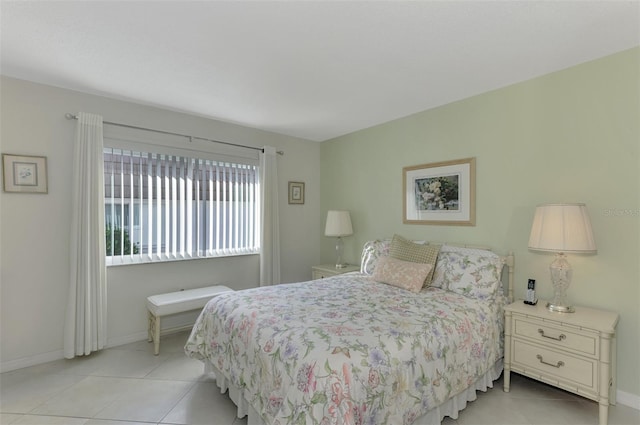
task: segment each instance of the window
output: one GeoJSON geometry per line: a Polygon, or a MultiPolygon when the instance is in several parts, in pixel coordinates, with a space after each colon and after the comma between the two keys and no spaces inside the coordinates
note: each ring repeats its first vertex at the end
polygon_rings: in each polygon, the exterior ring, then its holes
{"type": "Polygon", "coordinates": [[[199,158],[195,155],[189,156],[144,152],[115,148],[104,148],[106,246],[107,264],[117,264],[259,253],[259,176],[257,164],[243,164],[199,158]]]}

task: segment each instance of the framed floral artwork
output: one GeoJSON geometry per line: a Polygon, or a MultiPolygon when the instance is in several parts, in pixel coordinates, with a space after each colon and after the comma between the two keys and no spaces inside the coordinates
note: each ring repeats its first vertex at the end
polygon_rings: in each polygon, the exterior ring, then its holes
{"type": "Polygon", "coordinates": [[[403,168],[403,223],[410,224],[455,225],[466,226],[475,226],[475,158],[464,159],[412,166],[403,168]]]}
{"type": "Polygon", "coordinates": [[[304,204],[305,188],[305,182],[288,182],[288,204],[304,204]]]}
{"type": "Polygon", "coordinates": [[[47,179],[47,162],[46,157],[40,156],[34,156],[2,154],[3,164],[3,188],[5,192],[26,193],[40,193],[45,194],[48,192],[47,179]]]}

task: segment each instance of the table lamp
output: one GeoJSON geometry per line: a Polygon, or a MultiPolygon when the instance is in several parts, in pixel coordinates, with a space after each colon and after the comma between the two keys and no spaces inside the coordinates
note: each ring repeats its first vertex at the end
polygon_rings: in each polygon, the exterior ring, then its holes
{"type": "Polygon", "coordinates": [[[571,313],[575,311],[568,301],[566,292],[571,283],[572,269],[564,253],[596,253],[596,247],[589,218],[585,204],[577,203],[575,204],[546,204],[537,206],[532,226],[528,245],[529,249],[539,251],[556,252],[556,257],[550,266],[551,278],[554,291],[554,298],[546,305],[547,309],[553,312],[571,313]]]}
{"type": "Polygon", "coordinates": [[[337,257],[336,264],[336,268],[343,268],[348,265],[342,262],[343,249],[343,244],[342,237],[352,235],[353,231],[349,212],[345,211],[329,210],[327,216],[325,230],[325,236],[333,237],[337,237],[336,246],[336,253],[337,257]]]}

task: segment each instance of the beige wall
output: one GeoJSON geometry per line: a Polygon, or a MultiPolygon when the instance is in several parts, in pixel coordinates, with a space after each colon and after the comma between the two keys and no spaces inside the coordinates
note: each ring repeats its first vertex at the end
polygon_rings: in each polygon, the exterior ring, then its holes
{"type": "MultiPolygon", "coordinates": [[[[268,144],[286,152],[278,158],[283,282],[310,280],[310,267],[318,261],[321,234],[308,233],[309,223],[320,223],[319,184],[319,144],[308,141],[159,109],[3,77],[0,81],[1,153],[47,156],[48,161],[49,193],[45,195],[0,193],[0,282],[1,288],[0,339],[2,371],[62,357],[63,329],[69,278],[69,241],[72,163],[72,147],[76,121],[65,120],[64,113],[84,111],[102,115],[105,120],[171,131],[260,147],[268,144]],[[287,181],[304,181],[307,191],[304,205],[287,205],[287,181]]],[[[251,256],[193,260],[159,264],[110,267],[107,272],[108,298],[108,344],[112,345],[146,338],[146,321],[145,298],[153,294],[218,283],[239,289],[258,285],[258,256],[251,256]]],[[[189,323],[186,314],[166,321],[167,326],[189,323]]]]}
{"type": "MultiPolygon", "coordinates": [[[[598,249],[596,256],[569,256],[574,269],[573,284],[569,290],[570,299],[576,304],[620,312],[618,330],[618,388],[640,407],[640,268],[640,180],[639,79],[640,48],[618,54],[351,134],[323,143],[321,147],[321,206],[324,215],[329,208],[351,210],[355,235],[345,239],[345,259],[357,264],[360,250],[365,240],[388,237],[396,233],[416,239],[487,244],[502,252],[514,251],[516,258],[516,296],[523,298],[528,277],[538,280],[538,297],[549,298],[552,293],[548,271],[553,256],[526,250],[535,205],[549,202],[586,202],[590,213],[598,249]],[[402,225],[402,167],[467,157],[477,157],[477,223],[475,227],[402,225]]],[[[322,239],[322,259],[330,262],[333,257],[333,244],[327,237],[322,239]]]]}

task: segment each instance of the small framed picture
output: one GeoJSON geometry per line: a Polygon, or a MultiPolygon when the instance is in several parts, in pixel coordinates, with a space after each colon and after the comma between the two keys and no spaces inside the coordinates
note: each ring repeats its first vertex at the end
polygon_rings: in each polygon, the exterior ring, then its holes
{"type": "Polygon", "coordinates": [[[26,193],[41,193],[45,194],[48,192],[47,179],[47,161],[46,157],[38,156],[32,156],[3,154],[3,188],[5,192],[26,193]]]}
{"type": "Polygon", "coordinates": [[[304,204],[305,190],[305,182],[288,182],[288,204],[304,204]]]}

